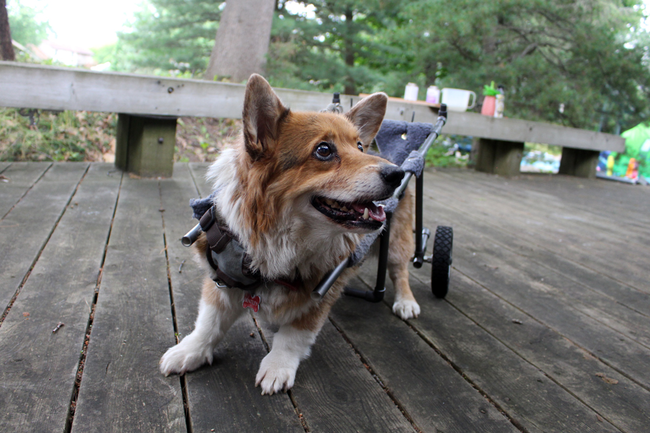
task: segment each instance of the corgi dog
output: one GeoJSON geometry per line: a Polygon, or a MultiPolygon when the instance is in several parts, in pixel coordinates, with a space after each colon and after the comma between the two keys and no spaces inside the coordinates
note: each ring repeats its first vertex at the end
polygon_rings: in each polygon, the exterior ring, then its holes
{"type": "MultiPolygon", "coordinates": [[[[224,284],[209,259],[210,242],[203,233],[194,245],[207,270],[194,331],[168,350],[159,361],[162,374],[184,374],[212,361],[214,348],[249,305],[263,322],[275,331],[271,351],[262,359],[255,381],[265,395],[288,390],[293,386],[300,361],[309,356],[312,346],[334,303],[340,296],[354,269],[348,268],[319,302],[309,296],[324,275],[352,253],[364,235],[381,229],[386,216],[382,207],[372,203],[392,196],[405,174],[400,168],[367,151],[383,120],[387,103],[386,93],[376,93],[363,99],[346,114],[323,112],[292,112],[283,103],[263,77],[253,74],[247,82],[243,112],[243,133],[238,145],[225,150],[209,169],[208,176],[214,183],[214,208],[220,223],[246,252],[249,270],[261,281],[252,289],[244,290],[224,284]]],[[[409,287],[408,266],[414,250],[412,226],[412,196],[408,190],[392,216],[388,271],[396,289],[393,312],[403,319],[416,318],[420,310],[409,287]]]]}

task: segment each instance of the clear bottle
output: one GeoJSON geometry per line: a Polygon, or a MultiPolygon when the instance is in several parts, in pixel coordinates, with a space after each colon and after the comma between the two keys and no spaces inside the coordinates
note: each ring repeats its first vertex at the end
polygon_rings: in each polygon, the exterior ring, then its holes
{"type": "Polygon", "coordinates": [[[435,85],[433,85],[428,87],[426,95],[426,102],[427,102],[431,104],[438,104],[440,101],[440,92],[439,88],[435,85]]]}
{"type": "Polygon", "coordinates": [[[501,85],[499,85],[498,88],[499,93],[496,96],[494,115],[495,118],[503,118],[504,114],[505,104],[504,87],[501,85]]]}
{"type": "Polygon", "coordinates": [[[408,83],[405,88],[405,92],[404,99],[407,100],[415,101],[417,100],[419,88],[418,87],[415,83],[408,83]]]}

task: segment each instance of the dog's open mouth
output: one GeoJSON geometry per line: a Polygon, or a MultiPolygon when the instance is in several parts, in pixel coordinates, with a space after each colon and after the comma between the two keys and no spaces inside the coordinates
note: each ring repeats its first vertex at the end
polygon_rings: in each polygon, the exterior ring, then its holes
{"type": "Polygon", "coordinates": [[[373,230],[379,228],[386,219],[386,215],[382,205],[376,206],[372,201],[352,203],[346,203],[323,197],[314,197],[311,201],[312,205],[319,211],[335,222],[342,225],[352,228],[361,228],[373,230]]]}

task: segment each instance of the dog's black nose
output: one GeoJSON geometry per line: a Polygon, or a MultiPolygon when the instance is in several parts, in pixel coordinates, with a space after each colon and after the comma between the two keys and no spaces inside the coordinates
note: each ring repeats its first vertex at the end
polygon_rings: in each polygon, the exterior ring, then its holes
{"type": "Polygon", "coordinates": [[[380,175],[385,182],[393,188],[397,188],[400,184],[405,175],[404,171],[400,168],[394,165],[390,164],[384,164],[380,171],[380,175]]]}

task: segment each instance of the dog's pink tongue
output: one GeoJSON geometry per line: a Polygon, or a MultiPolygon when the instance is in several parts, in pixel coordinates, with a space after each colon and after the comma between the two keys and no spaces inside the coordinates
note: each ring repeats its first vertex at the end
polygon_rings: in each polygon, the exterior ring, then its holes
{"type": "Polygon", "coordinates": [[[377,206],[373,203],[364,203],[366,204],[353,203],[352,206],[355,211],[361,214],[364,214],[366,207],[368,210],[368,216],[374,220],[379,221],[377,222],[382,222],[386,220],[386,215],[384,211],[383,206],[377,206]]]}

